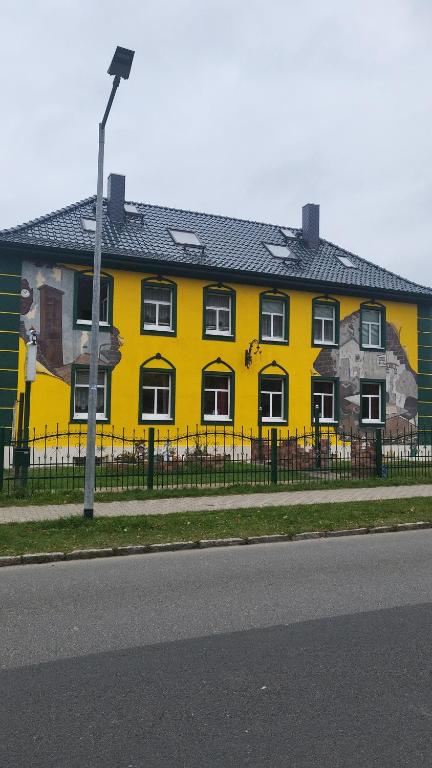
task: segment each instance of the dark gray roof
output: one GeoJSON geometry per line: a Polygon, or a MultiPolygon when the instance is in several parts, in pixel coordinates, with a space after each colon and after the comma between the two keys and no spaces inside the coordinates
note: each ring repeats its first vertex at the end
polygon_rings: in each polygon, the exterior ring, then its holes
{"type": "MultiPolygon", "coordinates": [[[[181,265],[213,269],[220,272],[237,272],[254,277],[274,277],[279,283],[299,282],[316,286],[330,285],[377,291],[432,297],[432,289],[416,284],[343,249],[333,243],[320,239],[319,248],[307,249],[301,238],[301,230],[291,228],[296,238],[289,241],[290,248],[297,259],[284,261],[271,255],[263,243],[284,245],[286,241],[281,231],[286,225],[274,225],[216,215],[181,210],[148,204],[133,203],[141,216],[127,214],[124,226],[117,228],[111,225],[104,206],[103,254],[121,259],[134,259],[171,265],[181,265]],[[191,230],[197,235],[204,248],[183,247],[175,244],[168,231],[169,228],[191,230]],[[344,267],[337,256],[348,256],[357,268],[344,267]]],[[[95,234],[83,231],[81,217],[94,217],[96,197],[91,197],[60,210],[10,229],[0,231],[0,243],[92,253],[95,234]]]]}

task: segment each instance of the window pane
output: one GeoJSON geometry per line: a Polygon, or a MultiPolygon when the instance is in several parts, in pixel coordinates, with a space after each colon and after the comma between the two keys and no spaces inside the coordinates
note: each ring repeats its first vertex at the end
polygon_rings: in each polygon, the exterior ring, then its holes
{"type": "Polygon", "coordinates": [[[379,384],[369,383],[364,383],[362,389],[362,393],[366,395],[374,395],[378,396],[380,393],[380,386],[379,384]]]}
{"type": "Polygon", "coordinates": [[[333,321],[329,320],[324,320],[324,340],[327,341],[332,342],[334,339],[334,325],[333,321]]]}
{"type": "Polygon", "coordinates": [[[89,382],[89,373],[88,369],[86,370],[76,370],[75,373],[75,384],[78,385],[84,385],[88,386],[89,382]]]}
{"type": "Polygon", "coordinates": [[[283,381],[281,378],[275,379],[263,378],[262,385],[262,391],[266,391],[282,393],[283,385],[283,381]]]}
{"type": "Polygon", "coordinates": [[[157,392],[157,413],[163,415],[168,415],[169,411],[169,389],[159,389],[157,392]]]}
{"type": "Polygon", "coordinates": [[[207,374],[205,380],[205,389],[222,389],[228,391],[229,385],[229,380],[227,376],[223,376],[213,375],[207,374]]]}
{"type": "Polygon", "coordinates": [[[282,418],[282,395],[280,394],[274,394],[273,396],[272,403],[273,407],[272,410],[272,414],[273,418],[282,418]]]}
{"type": "Polygon", "coordinates": [[[219,326],[218,330],[223,331],[228,331],[229,329],[229,312],[225,310],[221,310],[219,313],[219,326]]]}
{"type": "Polygon", "coordinates": [[[315,342],[323,340],[322,339],[322,328],[321,321],[317,319],[314,319],[314,340],[315,342]]]}
{"type": "Polygon", "coordinates": [[[205,320],[206,330],[216,330],[216,311],[213,309],[206,309],[205,316],[205,320]]]}
{"type": "Polygon", "coordinates": [[[326,419],[332,419],[333,417],[333,397],[328,395],[324,397],[323,398],[323,412],[321,416],[326,419]]]}
{"type": "Polygon", "coordinates": [[[206,299],[206,307],[213,307],[229,309],[230,307],[230,296],[226,296],[217,294],[208,293],[206,299]]]}
{"type": "Polygon", "coordinates": [[[204,396],[204,415],[214,415],[215,411],[215,393],[212,391],[205,391],[204,396]]]}
{"type": "Polygon", "coordinates": [[[169,327],[171,323],[171,309],[170,305],[163,304],[159,306],[159,325],[167,326],[169,327]]]}
{"type": "Polygon", "coordinates": [[[363,420],[368,419],[370,418],[369,413],[369,399],[364,397],[362,397],[361,406],[361,417],[363,420]]]}
{"type": "Polygon", "coordinates": [[[80,320],[91,321],[92,293],[92,276],[80,276],[78,280],[77,299],[77,319],[80,320]]]}
{"type": "Polygon", "coordinates": [[[370,343],[369,340],[369,326],[364,323],[363,322],[361,330],[362,336],[362,345],[366,345],[370,343]]]}
{"type": "Polygon", "coordinates": [[[218,415],[223,415],[228,416],[228,391],[217,391],[217,411],[218,415]]]}
{"type": "Polygon", "coordinates": [[[75,388],[75,413],[79,414],[88,412],[88,388],[84,388],[78,387],[80,388],[75,388]]]}
{"type": "Polygon", "coordinates": [[[314,394],[313,399],[314,417],[315,415],[315,414],[317,407],[320,412],[321,410],[321,398],[317,395],[314,394]]]}
{"type": "Polygon", "coordinates": [[[379,420],[380,416],[379,399],[374,397],[372,398],[371,399],[371,418],[374,419],[379,420]]]}
{"type": "Polygon", "coordinates": [[[378,346],[380,342],[380,339],[379,326],[375,324],[371,326],[371,339],[370,343],[376,346],[378,346]]]}
{"type": "Polygon", "coordinates": [[[156,324],[156,304],[144,303],[144,323],[149,324],[156,324]]]}
{"type": "Polygon", "coordinates": [[[154,389],[142,389],[142,409],[143,413],[152,414],[154,413],[154,389]]]}
{"type": "Polygon", "coordinates": [[[380,322],[380,314],[381,314],[379,310],[363,309],[362,310],[362,316],[365,322],[381,323],[380,322]]]}
{"type": "Polygon", "coordinates": [[[144,301],[155,301],[162,302],[171,303],[171,289],[167,288],[162,288],[154,286],[144,286],[144,301]]]}
{"type": "Polygon", "coordinates": [[[334,318],[334,305],[330,305],[316,304],[315,307],[315,317],[330,319],[334,318]]]}
{"type": "Polygon", "coordinates": [[[100,321],[105,322],[109,322],[109,281],[105,279],[101,279],[100,290],[100,313],[99,317],[100,321]]]}
{"type": "Polygon", "coordinates": [[[314,393],[320,393],[333,394],[333,382],[328,382],[314,381],[313,383],[313,387],[314,393]]]}
{"type": "Polygon", "coordinates": [[[263,312],[278,314],[284,314],[284,305],[283,301],[279,300],[274,300],[264,299],[262,303],[263,312]]]}
{"type": "Polygon", "coordinates": [[[98,386],[97,391],[97,413],[102,414],[106,413],[105,412],[105,388],[103,387],[98,386]]]}
{"type": "Polygon", "coordinates": [[[284,334],[283,321],[283,317],[279,315],[274,315],[273,318],[273,336],[278,338],[282,338],[284,334]]]}
{"type": "Polygon", "coordinates": [[[271,319],[270,315],[263,314],[262,319],[262,335],[265,336],[271,336],[271,319]]]}
{"type": "Polygon", "coordinates": [[[267,393],[262,393],[261,396],[262,418],[268,418],[270,415],[270,395],[267,393]]]}
{"type": "Polygon", "coordinates": [[[148,387],[169,387],[170,374],[167,373],[149,372],[144,371],[143,376],[143,386],[148,387]]]}

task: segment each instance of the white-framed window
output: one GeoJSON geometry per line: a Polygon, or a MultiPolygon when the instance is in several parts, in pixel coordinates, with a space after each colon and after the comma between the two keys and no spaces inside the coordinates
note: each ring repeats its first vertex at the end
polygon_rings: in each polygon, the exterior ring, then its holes
{"type": "Polygon", "coordinates": [[[152,285],[146,282],[143,287],[143,308],[142,312],[143,322],[143,330],[162,332],[167,333],[174,332],[173,315],[173,300],[174,292],[172,286],[152,285]]]}
{"type": "MultiPolygon", "coordinates": [[[[76,323],[80,325],[84,325],[91,326],[92,319],[93,275],[81,274],[77,276],[76,291],[77,291],[76,300],[76,323]]],[[[102,276],[100,283],[100,297],[99,326],[109,326],[111,322],[110,314],[111,298],[111,280],[102,276]]]]}
{"type": "Polygon", "coordinates": [[[313,416],[314,418],[318,407],[318,410],[320,423],[330,423],[335,422],[335,415],[336,409],[335,405],[336,399],[336,382],[332,381],[316,379],[312,379],[312,394],[313,416]]]}
{"type": "Polygon", "coordinates": [[[205,372],[203,386],[203,421],[230,421],[232,412],[232,378],[229,374],[205,372]]]}
{"type": "Polygon", "coordinates": [[[361,422],[365,424],[383,423],[382,405],[383,401],[383,382],[361,382],[360,403],[360,410],[361,422]]]}
{"type": "Polygon", "coordinates": [[[364,348],[375,348],[382,349],[383,329],[383,313],[381,309],[374,309],[363,307],[361,309],[361,346],[364,348]]]}
{"type": "Polygon", "coordinates": [[[231,336],[233,324],[232,321],[232,294],[227,292],[225,293],[209,290],[204,293],[205,306],[204,311],[205,318],[204,322],[206,335],[231,336]]]}
{"type": "MultiPolygon", "coordinates": [[[[89,369],[80,369],[74,370],[73,393],[73,419],[88,419],[89,378],[89,369]]],[[[103,421],[109,418],[107,405],[108,401],[108,371],[98,370],[96,419],[103,421]]]]}
{"type": "Polygon", "coordinates": [[[266,423],[273,422],[282,422],[286,420],[286,412],[285,414],[286,400],[285,390],[286,384],[286,380],[284,376],[270,376],[262,375],[260,383],[260,394],[261,420],[266,423]]]}
{"type": "Polygon", "coordinates": [[[147,370],[143,367],[141,375],[141,417],[143,421],[152,420],[162,421],[172,419],[173,383],[173,375],[171,371],[153,370],[147,370]]]}
{"type": "Polygon", "coordinates": [[[261,339],[264,341],[286,341],[286,322],[287,300],[283,298],[271,297],[263,297],[261,305],[261,339]]]}
{"type": "Polygon", "coordinates": [[[313,338],[314,344],[325,345],[332,345],[336,344],[336,308],[335,304],[320,302],[313,302],[313,338]]]}

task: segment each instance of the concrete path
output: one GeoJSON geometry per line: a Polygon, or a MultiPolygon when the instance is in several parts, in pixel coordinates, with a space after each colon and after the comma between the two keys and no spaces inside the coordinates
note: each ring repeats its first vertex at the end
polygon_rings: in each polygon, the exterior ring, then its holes
{"type": "MultiPolygon", "coordinates": [[[[254,507],[287,506],[302,504],[310,504],[363,501],[420,497],[432,497],[432,485],[419,485],[394,486],[363,488],[354,488],[327,490],[287,491],[264,493],[235,494],[208,496],[172,498],[132,501],[117,500],[106,503],[95,503],[95,515],[107,517],[164,514],[179,512],[237,509],[254,507]]],[[[0,523],[52,520],[67,517],[82,515],[82,504],[64,504],[64,505],[9,507],[0,508],[0,523]]]]}

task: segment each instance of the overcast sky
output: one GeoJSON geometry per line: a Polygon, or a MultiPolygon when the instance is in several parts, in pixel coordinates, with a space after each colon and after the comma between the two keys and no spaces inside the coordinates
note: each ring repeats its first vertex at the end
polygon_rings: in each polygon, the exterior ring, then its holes
{"type": "Polygon", "coordinates": [[[125,173],[127,199],[294,226],[301,225],[301,205],[312,201],[320,204],[322,236],[407,277],[432,286],[432,86],[432,0],[115,0],[1,0],[2,72],[0,228],[12,226],[96,193],[97,131],[112,81],[106,73],[116,44],[137,50],[130,79],[120,85],[107,129],[105,172],[125,173]]]}

